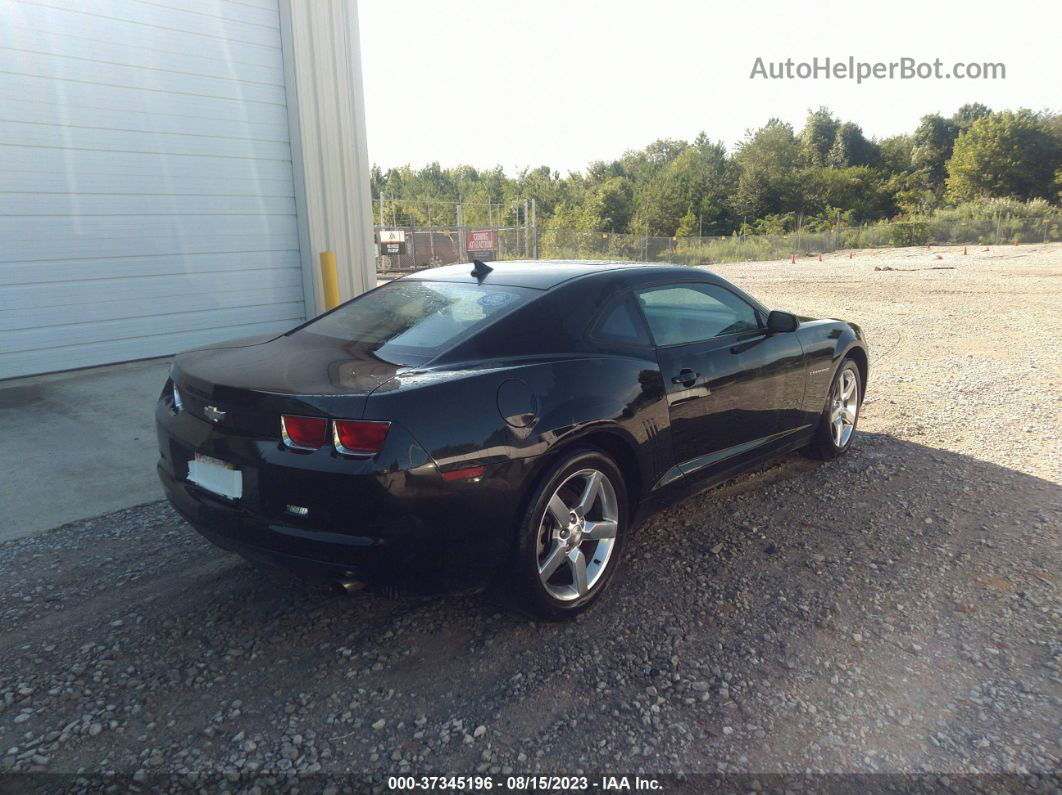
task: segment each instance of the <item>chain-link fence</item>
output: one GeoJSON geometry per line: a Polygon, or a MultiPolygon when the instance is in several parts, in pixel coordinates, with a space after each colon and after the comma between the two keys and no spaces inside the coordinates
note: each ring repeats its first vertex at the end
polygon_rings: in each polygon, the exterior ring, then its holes
{"type": "Polygon", "coordinates": [[[823,231],[770,235],[671,237],[541,228],[527,223],[520,225],[422,229],[412,226],[376,228],[380,254],[377,263],[379,273],[399,273],[470,260],[474,256],[483,259],[570,259],[621,260],[701,265],[727,262],[784,259],[850,249],[954,244],[995,245],[1011,243],[1041,243],[1062,241],[1062,212],[1036,216],[999,215],[976,218],[943,217],[929,220],[884,222],[854,226],[839,226],[823,231]],[[469,235],[477,235],[493,244],[494,249],[469,251],[469,235]]]}
{"type": "Polygon", "coordinates": [[[507,227],[421,228],[410,225],[400,226],[377,227],[375,234],[377,245],[377,270],[382,273],[391,272],[406,272],[471,260],[473,256],[490,260],[535,259],[540,257],[535,245],[542,236],[522,227],[507,227]],[[468,235],[486,231],[493,235],[494,247],[480,251],[468,251],[468,235]]]}

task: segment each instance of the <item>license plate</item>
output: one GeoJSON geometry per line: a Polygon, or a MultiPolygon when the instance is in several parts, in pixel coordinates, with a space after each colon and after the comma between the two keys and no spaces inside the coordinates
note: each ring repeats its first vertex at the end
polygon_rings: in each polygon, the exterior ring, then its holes
{"type": "Polygon", "coordinates": [[[193,460],[188,461],[188,480],[209,491],[232,500],[242,498],[242,473],[233,465],[215,458],[196,453],[193,460]]]}

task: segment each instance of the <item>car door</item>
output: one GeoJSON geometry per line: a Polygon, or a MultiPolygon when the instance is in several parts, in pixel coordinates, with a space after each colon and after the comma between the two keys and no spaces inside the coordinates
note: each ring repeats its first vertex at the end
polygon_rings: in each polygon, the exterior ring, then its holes
{"type": "Polygon", "coordinates": [[[665,381],[676,462],[687,477],[696,482],[752,459],[776,438],[784,410],[801,399],[790,376],[801,370],[800,346],[795,334],[769,334],[759,311],[739,295],[720,285],[701,282],[682,282],[643,288],[636,295],[656,345],[658,362],[665,381]]]}

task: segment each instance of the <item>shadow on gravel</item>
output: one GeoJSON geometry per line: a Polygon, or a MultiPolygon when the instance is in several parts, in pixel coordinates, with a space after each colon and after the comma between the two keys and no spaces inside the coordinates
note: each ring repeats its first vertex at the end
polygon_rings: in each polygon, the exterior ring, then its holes
{"type": "Polygon", "coordinates": [[[972,458],[878,434],[862,433],[846,458],[824,466],[790,456],[649,519],[632,537],[621,578],[603,604],[568,624],[535,623],[501,610],[485,595],[387,599],[369,594],[342,596],[323,586],[283,584],[205,543],[163,504],[144,506],[0,546],[0,610],[5,636],[0,663],[0,770],[191,769],[339,770],[369,773],[491,770],[613,770],[617,753],[649,771],[1003,771],[1020,762],[1028,770],[1049,769],[1046,739],[1016,748],[991,736],[1057,736],[1057,709],[1047,697],[1060,660],[1034,638],[1057,591],[1062,490],[1056,484],[972,458]],[[583,718],[596,716],[595,740],[585,744],[583,718]],[[1003,706],[986,714],[985,698],[1003,706]]]}

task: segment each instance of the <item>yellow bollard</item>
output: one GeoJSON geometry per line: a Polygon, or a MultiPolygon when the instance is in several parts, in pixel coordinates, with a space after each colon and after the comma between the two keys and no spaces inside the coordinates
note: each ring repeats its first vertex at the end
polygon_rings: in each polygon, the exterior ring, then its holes
{"type": "Polygon", "coordinates": [[[324,251],[319,254],[322,279],[322,287],[325,312],[339,305],[340,299],[337,268],[335,255],[334,251],[324,251]]]}

